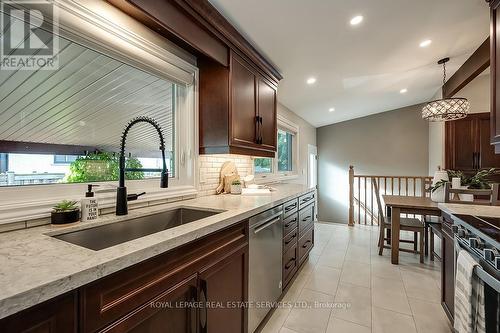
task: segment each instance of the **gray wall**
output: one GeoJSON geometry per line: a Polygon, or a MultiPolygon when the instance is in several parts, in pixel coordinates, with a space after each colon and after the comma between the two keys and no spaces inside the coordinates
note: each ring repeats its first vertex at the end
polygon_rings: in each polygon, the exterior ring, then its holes
{"type": "Polygon", "coordinates": [[[412,106],[322,127],[317,129],[317,140],[319,160],[318,182],[319,186],[319,220],[331,222],[348,223],[348,171],[349,165],[354,165],[356,174],[387,175],[408,175],[423,176],[428,174],[429,142],[429,127],[427,122],[421,119],[421,105],[412,106]]]}

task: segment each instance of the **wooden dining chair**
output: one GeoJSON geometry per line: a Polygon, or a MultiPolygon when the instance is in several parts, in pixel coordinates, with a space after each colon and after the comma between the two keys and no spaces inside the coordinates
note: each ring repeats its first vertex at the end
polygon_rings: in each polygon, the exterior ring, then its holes
{"type": "MultiPolygon", "coordinates": [[[[414,249],[412,250],[402,248],[398,249],[403,252],[418,253],[420,254],[420,262],[423,263],[424,259],[424,225],[419,219],[400,217],[400,231],[409,231],[414,233],[414,240],[399,239],[401,243],[410,243],[414,245],[414,249]],[[417,251],[417,237],[419,240],[419,248],[417,251]]],[[[376,179],[372,179],[372,183],[376,198],[379,216],[379,238],[378,243],[379,251],[379,255],[383,255],[383,248],[390,249],[391,246],[385,244],[391,240],[385,237],[385,233],[386,229],[391,229],[391,218],[387,218],[384,213],[384,210],[381,202],[379,188],[376,179]]]]}
{"type": "MultiPolygon", "coordinates": [[[[429,255],[430,260],[433,261],[436,256],[440,260],[440,256],[435,250],[434,241],[437,236],[441,241],[442,237],[441,218],[434,216],[423,216],[425,235],[424,240],[425,256],[429,255]]],[[[432,179],[423,179],[422,182],[422,197],[431,197],[432,191],[432,179]]]]}
{"type": "Polygon", "coordinates": [[[499,203],[498,196],[499,184],[496,183],[492,184],[490,189],[455,189],[451,188],[451,183],[447,182],[445,185],[445,202],[448,203],[473,204],[476,205],[498,205],[499,203]],[[467,195],[472,195],[473,200],[471,201],[462,200],[460,197],[460,194],[467,195]]]}

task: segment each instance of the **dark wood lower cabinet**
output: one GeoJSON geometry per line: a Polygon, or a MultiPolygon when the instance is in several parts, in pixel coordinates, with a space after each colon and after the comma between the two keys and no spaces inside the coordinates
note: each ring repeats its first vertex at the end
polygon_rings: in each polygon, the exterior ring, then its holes
{"type": "Polygon", "coordinates": [[[146,303],[109,326],[99,332],[117,332],[140,333],[158,332],[171,333],[179,333],[190,332],[195,333],[198,325],[198,319],[197,310],[195,306],[197,299],[197,275],[193,275],[171,288],[152,300],[146,303]]]}
{"type": "Polygon", "coordinates": [[[4,319],[0,320],[0,332],[83,332],[124,332],[143,333],[156,332],[179,333],[215,332],[220,333],[246,332],[247,322],[247,310],[243,307],[229,308],[228,304],[239,305],[247,301],[248,251],[248,220],[220,231],[112,274],[80,288],[73,293],[36,306],[4,319]],[[217,305],[213,308],[200,306],[200,302],[206,300],[217,305]],[[202,330],[201,319],[205,322],[202,330]]]}
{"type": "MultiPolygon", "coordinates": [[[[227,228],[97,280],[76,290],[0,320],[0,332],[63,333],[74,332],[89,333],[93,332],[146,333],[152,332],[181,333],[246,333],[248,329],[248,312],[245,305],[248,300],[248,272],[249,232],[248,221],[246,220],[227,228]]],[[[283,244],[283,289],[289,284],[314,245],[314,230],[315,206],[313,201],[297,210],[299,198],[287,202],[283,222],[284,233],[283,244]]]]}
{"type": "Polygon", "coordinates": [[[283,255],[282,260],[283,270],[282,277],[284,290],[292,280],[295,274],[299,270],[301,264],[305,262],[310,252],[314,245],[314,235],[315,205],[313,200],[315,197],[315,193],[311,192],[284,204],[283,233],[283,255]]]}
{"type": "Polygon", "coordinates": [[[451,227],[453,222],[450,218],[445,215],[443,218],[442,231],[441,258],[442,258],[441,273],[441,299],[442,305],[449,319],[453,324],[454,310],[454,295],[455,273],[455,249],[453,232],[451,227]]]}
{"type": "Polygon", "coordinates": [[[200,309],[199,316],[200,329],[199,332],[218,333],[246,332],[247,326],[246,312],[243,303],[247,298],[247,280],[248,252],[246,248],[237,251],[208,267],[200,272],[199,278],[200,302],[207,301],[207,306],[200,309]]]}
{"type": "Polygon", "coordinates": [[[33,333],[47,333],[62,332],[66,333],[77,332],[77,324],[78,320],[77,311],[77,292],[70,292],[70,293],[60,296],[33,307],[1,320],[0,321],[0,332],[16,333],[20,332],[33,333]]]}

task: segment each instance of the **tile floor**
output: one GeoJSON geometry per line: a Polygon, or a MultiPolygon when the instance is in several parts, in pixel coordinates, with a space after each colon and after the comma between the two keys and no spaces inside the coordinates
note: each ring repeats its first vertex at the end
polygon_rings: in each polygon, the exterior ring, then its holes
{"type": "Polygon", "coordinates": [[[315,225],[315,246],[310,255],[309,261],[305,263],[283,300],[287,305],[276,310],[262,331],[264,333],[372,333],[385,332],[423,333],[452,332],[450,325],[440,303],[440,261],[430,262],[427,257],[425,264],[420,264],[418,255],[400,252],[400,264],[396,266],[390,263],[390,250],[384,250],[384,255],[379,257],[377,246],[378,229],[374,227],[357,226],[352,228],[345,225],[321,223],[315,225]],[[331,306],[332,304],[345,305],[344,308],[331,306]],[[318,303],[324,306],[317,308],[318,303]]]}

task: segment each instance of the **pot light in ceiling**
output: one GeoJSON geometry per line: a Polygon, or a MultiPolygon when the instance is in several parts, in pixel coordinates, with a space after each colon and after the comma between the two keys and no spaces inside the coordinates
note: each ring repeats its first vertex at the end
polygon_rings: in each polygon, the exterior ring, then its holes
{"type": "Polygon", "coordinates": [[[401,95],[402,94],[404,94],[409,90],[407,88],[404,88],[400,90],[401,95]]]}
{"type": "Polygon", "coordinates": [[[315,81],[317,81],[315,77],[312,77],[308,78],[306,82],[308,85],[312,85],[313,84],[317,82],[315,81]]]}
{"type": "Polygon", "coordinates": [[[360,24],[363,20],[363,16],[359,15],[358,15],[354,17],[350,20],[350,24],[354,26],[360,24]]]}
{"type": "Polygon", "coordinates": [[[330,112],[334,112],[335,110],[334,106],[333,108],[332,106],[331,109],[330,107],[328,111],[330,112]]]}
{"type": "Polygon", "coordinates": [[[422,48],[428,47],[432,42],[432,40],[428,39],[423,41],[418,45],[422,48]]]}
{"type": "MultiPolygon", "coordinates": [[[[431,121],[448,121],[460,119],[464,118],[469,114],[470,104],[468,100],[464,98],[443,98],[427,103],[422,109],[422,118],[431,121]]],[[[443,65],[443,86],[446,81],[446,69],[445,64],[451,59],[445,58],[438,61],[438,65],[443,65]]]]}

